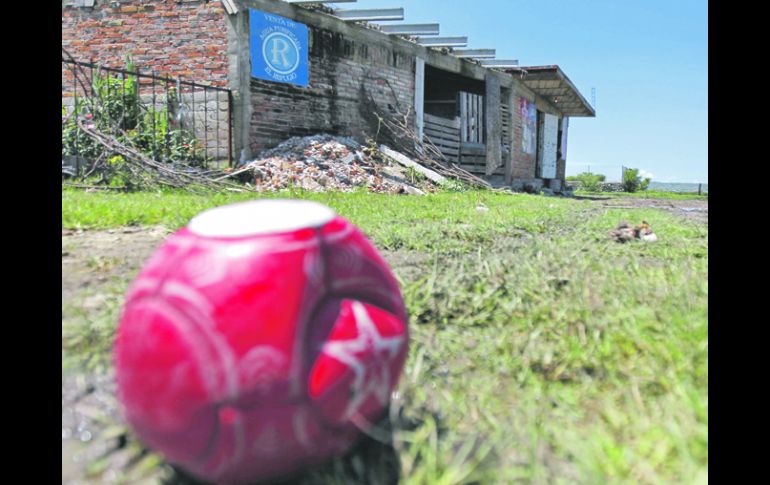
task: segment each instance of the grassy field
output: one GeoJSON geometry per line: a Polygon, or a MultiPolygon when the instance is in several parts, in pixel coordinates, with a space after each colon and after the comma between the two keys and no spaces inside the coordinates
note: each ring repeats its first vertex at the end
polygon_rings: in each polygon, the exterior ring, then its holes
{"type": "MultiPolygon", "coordinates": [[[[396,469],[403,484],[506,483],[566,484],[627,483],[708,483],[708,227],[657,209],[611,209],[591,201],[485,192],[463,192],[414,197],[358,193],[288,194],[325,203],[363,229],[391,263],[400,281],[409,312],[412,337],[409,359],[392,404],[392,448],[362,447],[347,457],[298,479],[298,483],[383,483],[387,469],[396,469]],[[607,232],[623,219],[635,222],[648,220],[660,239],[656,244],[617,244],[608,239],[607,232]]],[[[206,197],[181,194],[90,194],[62,190],[62,228],[90,230],[161,225],[169,229],[179,228],[202,209],[255,196],[239,194],[206,197]]],[[[89,309],[88,294],[63,301],[62,345],[63,389],[65,375],[108,373],[110,347],[122,293],[136,272],[132,270],[103,282],[106,303],[89,309]]],[[[158,457],[142,454],[141,476],[154,480],[171,473],[158,457]]],[[[123,263],[120,256],[91,255],[87,266],[95,273],[123,263]]],[[[94,458],[85,476],[100,484],[106,465],[94,458]]],[[[134,481],[129,465],[111,473],[120,480],[134,481]]],[[[127,447],[140,448],[129,435],[127,447]]]]}

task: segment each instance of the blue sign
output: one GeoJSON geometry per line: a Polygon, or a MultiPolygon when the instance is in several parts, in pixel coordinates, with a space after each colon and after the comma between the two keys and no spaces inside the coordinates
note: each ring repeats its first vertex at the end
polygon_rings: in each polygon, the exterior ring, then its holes
{"type": "Polygon", "coordinates": [[[304,87],[308,85],[308,29],[306,25],[295,22],[290,19],[256,10],[250,9],[250,47],[252,71],[252,76],[261,79],[278,82],[298,85],[304,87]]]}

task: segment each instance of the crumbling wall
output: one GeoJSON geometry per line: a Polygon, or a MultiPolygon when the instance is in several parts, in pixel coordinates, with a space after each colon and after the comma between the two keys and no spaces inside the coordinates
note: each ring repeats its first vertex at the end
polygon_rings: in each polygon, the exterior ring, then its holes
{"type": "Polygon", "coordinates": [[[378,129],[375,113],[409,113],[410,125],[414,127],[414,108],[415,57],[384,45],[375,45],[320,27],[309,25],[309,86],[302,87],[252,78],[250,83],[252,113],[250,123],[250,147],[253,153],[276,145],[290,136],[304,136],[322,132],[350,136],[362,143],[375,136],[378,129]]]}
{"type": "MultiPolygon", "coordinates": [[[[224,11],[221,2],[178,2],[174,0],[122,0],[116,1],[96,0],[93,7],[77,6],[75,1],[62,1],[62,45],[77,61],[92,62],[110,67],[125,68],[125,55],[130,55],[138,68],[144,71],[154,70],[156,74],[171,77],[182,77],[192,81],[224,87],[228,85],[227,28],[224,11]]],[[[63,84],[69,74],[63,71],[63,84]]]]}

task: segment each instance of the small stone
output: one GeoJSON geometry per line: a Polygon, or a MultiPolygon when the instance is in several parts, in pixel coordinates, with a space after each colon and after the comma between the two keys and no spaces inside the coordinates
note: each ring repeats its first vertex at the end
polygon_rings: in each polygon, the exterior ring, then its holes
{"type": "Polygon", "coordinates": [[[403,188],[405,193],[411,195],[425,195],[425,192],[415,187],[410,186],[408,185],[404,185],[403,188]]]}

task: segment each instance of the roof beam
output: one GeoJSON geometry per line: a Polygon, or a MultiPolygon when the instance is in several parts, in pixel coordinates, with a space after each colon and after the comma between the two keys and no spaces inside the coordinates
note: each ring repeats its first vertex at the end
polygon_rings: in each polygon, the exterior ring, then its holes
{"type": "Polygon", "coordinates": [[[458,57],[465,58],[472,58],[481,59],[486,58],[493,59],[496,54],[496,49],[457,49],[452,52],[452,54],[458,57]]]}
{"type": "Polygon", "coordinates": [[[393,8],[391,9],[364,9],[342,10],[335,10],[334,13],[335,16],[346,21],[383,21],[404,20],[404,8],[393,8]]]}
{"type": "Polygon", "coordinates": [[[428,24],[411,24],[385,25],[379,26],[382,32],[394,35],[438,35],[440,27],[439,23],[430,23],[428,24]]]}
{"type": "Polygon", "coordinates": [[[417,43],[426,47],[463,47],[467,46],[468,38],[464,36],[460,37],[443,37],[425,38],[421,38],[417,39],[417,43]]]}
{"type": "Polygon", "coordinates": [[[480,64],[484,67],[493,68],[509,68],[518,67],[518,60],[499,60],[495,59],[493,60],[482,60],[480,64]]]}
{"type": "Polygon", "coordinates": [[[229,15],[233,15],[238,13],[238,9],[237,5],[232,1],[234,0],[222,0],[221,2],[223,5],[226,11],[229,15]]]}

